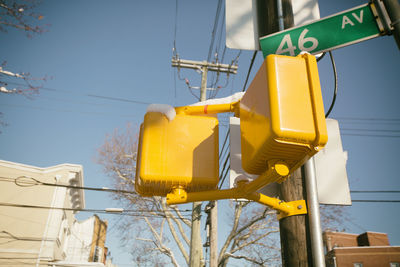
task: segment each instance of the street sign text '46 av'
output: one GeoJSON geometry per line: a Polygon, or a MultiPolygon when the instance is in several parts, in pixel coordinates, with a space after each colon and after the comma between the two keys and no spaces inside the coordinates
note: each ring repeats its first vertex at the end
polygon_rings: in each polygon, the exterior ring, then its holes
{"type": "Polygon", "coordinates": [[[382,34],[376,21],[376,17],[372,11],[373,6],[366,4],[333,15],[311,23],[276,33],[260,38],[260,45],[265,58],[269,54],[277,54],[293,56],[297,55],[303,51],[315,54],[331,50],[376,37],[382,34]]]}

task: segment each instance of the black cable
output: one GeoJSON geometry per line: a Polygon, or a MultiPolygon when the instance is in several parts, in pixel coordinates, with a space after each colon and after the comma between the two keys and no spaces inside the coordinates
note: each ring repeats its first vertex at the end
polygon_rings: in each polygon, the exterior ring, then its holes
{"type": "Polygon", "coordinates": [[[335,105],[338,88],[338,82],[336,66],[333,56],[331,51],[329,51],[329,53],[331,61],[334,74],[334,93],[332,101],[330,106],[326,114],[325,113],[325,118],[327,118],[331,112],[334,106],[335,105]]]}
{"type": "Polygon", "coordinates": [[[221,182],[219,186],[219,189],[221,189],[224,182],[226,178],[227,174],[230,169],[229,165],[228,168],[226,168],[225,174],[223,174],[225,167],[226,163],[227,165],[228,160],[230,160],[230,156],[229,153],[224,164],[224,167],[221,173],[222,174],[221,178],[222,176],[221,182]]]}
{"type": "MultiPolygon", "coordinates": [[[[246,77],[245,82],[242,89],[242,92],[244,92],[246,88],[251,71],[255,61],[256,56],[258,51],[256,49],[253,54],[249,67],[248,72],[246,77]]],[[[221,188],[226,177],[226,173],[225,176],[222,178],[219,188],[221,188]]],[[[230,130],[228,130],[225,139],[223,147],[225,144],[227,140],[230,130]]],[[[228,156],[225,161],[224,163],[224,167],[226,164],[230,157],[228,153],[228,156]]],[[[240,52],[237,57],[238,58],[241,52],[240,52]]],[[[227,170],[231,169],[230,168],[229,166],[227,170]]],[[[221,173],[223,173],[224,169],[223,170],[221,173]]]]}
{"type": "Polygon", "coordinates": [[[207,60],[209,63],[211,56],[211,54],[213,49],[215,38],[216,30],[218,23],[220,13],[222,4],[222,0],[218,0],[217,8],[215,17],[214,24],[211,36],[211,41],[208,55],[207,60]]]}
{"type": "Polygon", "coordinates": [[[400,203],[400,200],[352,200],[352,202],[358,202],[373,203],[400,203]]]}
{"type": "Polygon", "coordinates": [[[88,97],[100,98],[110,100],[126,102],[134,103],[138,104],[142,104],[147,105],[152,103],[146,102],[133,100],[120,98],[112,97],[108,96],[104,96],[91,94],[87,94],[88,97]]]}
{"type": "Polygon", "coordinates": [[[258,50],[254,51],[253,56],[251,60],[251,61],[248,72],[246,78],[242,91],[243,92],[245,91],[249,77],[252,68],[258,51],[256,51],[258,50]]]}
{"type": "Polygon", "coordinates": [[[400,191],[396,190],[350,190],[350,193],[400,193],[400,191]]]}
{"type": "Polygon", "coordinates": [[[326,54],[326,52],[323,52],[321,56],[317,59],[317,63],[318,62],[322,59],[323,59],[326,54]]]}
{"type": "MultiPolygon", "coordinates": [[[[0,206],[14,207],[19,208],[45,209],[61,210],[68,211],[92,212],[94,213],[115,214],[127,215],[132,216],[152,217],[154,216],[163,217],[161,218],[171,217],[161,214],[157,214],[157,212],[155,211],[137,210],[128,210],[116,211],[112,211],[112,209],[106,210],[108,209],[88,209],[70,208],[52,207],[48,206],[44,206],[28,205],[24,204],[6,203],[0,202],[0,206]],[[147,215],[142,213],[153,213],[147,215]]],[[[191,212],[191,210],[186,210],[187,212],[191,212]]],[[[185,216],[191,216],[189,215],[182,215],[185,216]]]]}
{"type": "Polygon", "coordinates": [[[222,155],[220,157],[220,165],[221,165],[223,161],[224,161],[226,156],[228,156],[226,155],[230,153],[228,152],[229,150],[227,145],[227,149],[224,150],[226,151],[223,151],[222,155]]]}
{"type": "Polygon", "coordinates": [[[368,123],[379,121],[378,122],[384,121],[387,122],[400,123],[400,119],[396,118],[370,118],[352,117],[338,117],[335,119],[342,120],[352,120],[368,121],[368,123]]]}
{"type": "Polygon", "coordinates": [[[371,137],[388,138],[400,138],[400,135],[375,135],[369,134],[371,135],[367,134],[357,134],[345,133],[341,133],[341,135],[345,136],[349,136],[366,137],[371,137]]]}
{"type": "Polygon", "coordinates": [[[226,134],[224,142],[220,152],[219,157],[221,157],[226,143],[230,132],[230,128],[228,128],[228,130],[226,134]]]}
{"type": "MultiPolygon", "coordinates": [[[[38,185],[49,186],[61,187],[65,188],[83,190],[99,191],[117,193],[136,194],[136,192],[132,191],[115,189],[105,188],[86,187],[82,186],[75,186],[63,184],[56,184],[43,182],[36,179],[32,177],[20,176],[15,179],[11,178],[9,178],[9,179],[13,180],[16,185],[22,187],[29,187],[38,185]]],[[[2,178],[6,178],[8,177],[0,177],[2,178]]]]}
{"type": "Polygon", "coordinates": [[[176,0],[175,13],[175,20],[174,35],[173,52],[173,56],[176,56],[177,54],[176,42],[177,28],[177,24],[178,8],[178,0],[176,0]]]}
{"type": "MultiPolygon", "coordinates": [[[[75,94],[77,94],[85,96],[94,98],[98,98],[110,100],[125,102],[133,103],[138,104],[142,104],[147,105],[152,103],[142,101],[138,101],[129,99],[120,98],[108,96],[94,94],[76,93],[75,91],[75,94]]],[[[66,90],[52,88],[46,87],[40,87],[40,90],[45,90],[49,91],[60,92],[71,93],[70,91],[66,90]]],[[[25,86],[27,86],[23,84],[14,82],[7,82],[10,84],[25,86]]]]}
{"type": "Polygon", "coordinates": [[[349,128],[342,128],[339,130],[344,131],[351,131],[368,132],[376,132],[393,133],[400,133],[400,130],[395,130],[379,129],[365,129],[357,128],[353,129],[349,128]]]}

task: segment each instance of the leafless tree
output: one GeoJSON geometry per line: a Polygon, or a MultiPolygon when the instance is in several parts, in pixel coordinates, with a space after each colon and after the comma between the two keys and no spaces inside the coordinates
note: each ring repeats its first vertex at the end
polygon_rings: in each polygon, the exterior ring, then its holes
{"type": "MultiPolygon", "coordinates": [[[[123,241],[127,244],[133,245],[132,255],[135,263],[141,266],[163,266],[167,261],[174,266],[179,266],[179,259],[183,259],[188,266],[189,260],[190,231],[191,225],[191,205],[168,206],[163,197],[141,197],[134,191],[137,144],[137,131],[129,124],[125,132],[115,130],[113,134],[107,136],[103,145],[99,148],[97,160],[103,167],[105,171],[112,180],[113,186],[121,190],[128,190],[133,193],[116,193],[112,197],[126,208],[135,209],[141,212],[140,216],[124,217],[121,222],[121,230],[123,234],[123,241]]],[[[230,223],[220,224],[219,229],[228,229],[226,238],[219,254],[219,266],[227,266],[229,260],[235,258],[256,266],[275,265],[280,261],[279,243],[278,233],[279,229],[277,223],[275,212],[256,203],[228,201],[231,207],[227,210],[230,223]]]]}
{"type": "Polygon", "coordinates": [[[38,22],[44,18],[42,14],[40,14],[35,11],[40,2],[35,0],[0,0],[0,31],[5,32],[10,28],[13,28],[24,31],[28,37],[32,37],[33,34],[39,34],[45,32],[48,25],[39,25],[38,22]]]}
{"type": "MultiPolygon", "coordinates": [[[[23,31],[29,39],[35,34],[40,34],[46,31],[46,30],[49,25],[39,25],[38,22],[42,20],[44,16],[34,11],[40,2],[35,0],[0,0],[0,30],[3,34],[8,32],[7,29],[15,29],[23,31]]],[[[28,72],[17,72],[6,68],[6,60],[0,65],[0,93],[5,94],[18,94],[23,95],[29,98],[38,93],[41,86],[35,85],[35,81],[41,80],[42,81],[46,80],[46,77],[40,78],[33,78],[28,72]]],[[[1,120],[0,121],[0,126],[5,126],[8,124],[1,120]]],[[[0,111],[0,116],[4,115],[0,111]]]]}
{"type": "MultiPolygon", "coordinates": [[[[0,32],[7,33],[9,29],[16,29],[22,31],[30,38],[35,34],[40,34],[46,31],[48,25],[39,25],[38,22],[42,20],[43,16],[35,11],[40,2],[35,0],[0,0],[0,32]]],[[[34,80],[44,80],[45,78],[36,79],[32,78],[30,74],[25,72],[18,72],[6,69],[6,61],[4,61],[0,67],[0,92],[10,94],[22,94],[26,96],[31,96],[34,94],[38,93],[39,86],[32,85],[34,80]],[[12,89],[9,89],[10,85],[16,85],[12,89]]]]}

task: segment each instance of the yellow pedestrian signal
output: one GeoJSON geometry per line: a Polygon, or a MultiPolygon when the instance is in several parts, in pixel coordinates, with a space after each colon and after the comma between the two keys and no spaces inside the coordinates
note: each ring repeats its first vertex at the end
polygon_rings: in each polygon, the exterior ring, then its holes
{"type": "Polygon", "coordinates": [[[257,192],[263,186],[276,181],[280,182],[312,156],[325,146],[328,138],[318,72],[315,57],[309,54],[305,54],[295,57],[272,55],[267,57],[249,87],[246,93],[222,99],[203,102],[190,106],[170,108],[166,111],[149,110],[146,114],[140,130],[135,187],[137,192],[144,196],[166,196],[167,204],[178,204],[196,201],[243,198],[265,204],[279,211],[279,218],[307,213],[305,200],[283,202],[278,199],[269,197],[257,192]],[[243,169],[248,173],[259,175],[252,181],[243,176],[234,188],[222,190],[217,189],[219,178],[219,162],[218,121],[216,117],[205,115],[232,111],[240,119],[242,162],[243,169]]]}
{"type": "Polygon", "coordinates": [[[247,172],[253,174],[261,174],[266,171],[271,160],[280,160],[285,162],[291,171],[300,166],[326,144],[328,138],[317,66],[315,57],[307,54],[295,57],[272,55],[267,57],[240,102],[240,113],[242,160],[243,169],[247,172]]]}
{"type": "Polygon", "coordinates": [[[174,188],[184,188],[188,191],[198,191],[216,188],[219,179],[218,142],[218,121],[215,117],[184,115],[177,114],[174,119],[170,121],[162,113],[154,112],[148,112],[145,116],[140,132],[136,176],[136,191],[141,194],[147,196],[151,196],[155,195],[164,196],[174,188]]]}

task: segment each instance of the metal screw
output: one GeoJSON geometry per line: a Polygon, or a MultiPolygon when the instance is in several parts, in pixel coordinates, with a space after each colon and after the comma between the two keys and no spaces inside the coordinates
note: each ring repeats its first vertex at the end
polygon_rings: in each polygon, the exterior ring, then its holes
{"type": "Polygon", "coordinates": [[[297,207],[299,210],[302,209],[302,205],[298,205],[298,207],[297,207]]]}

